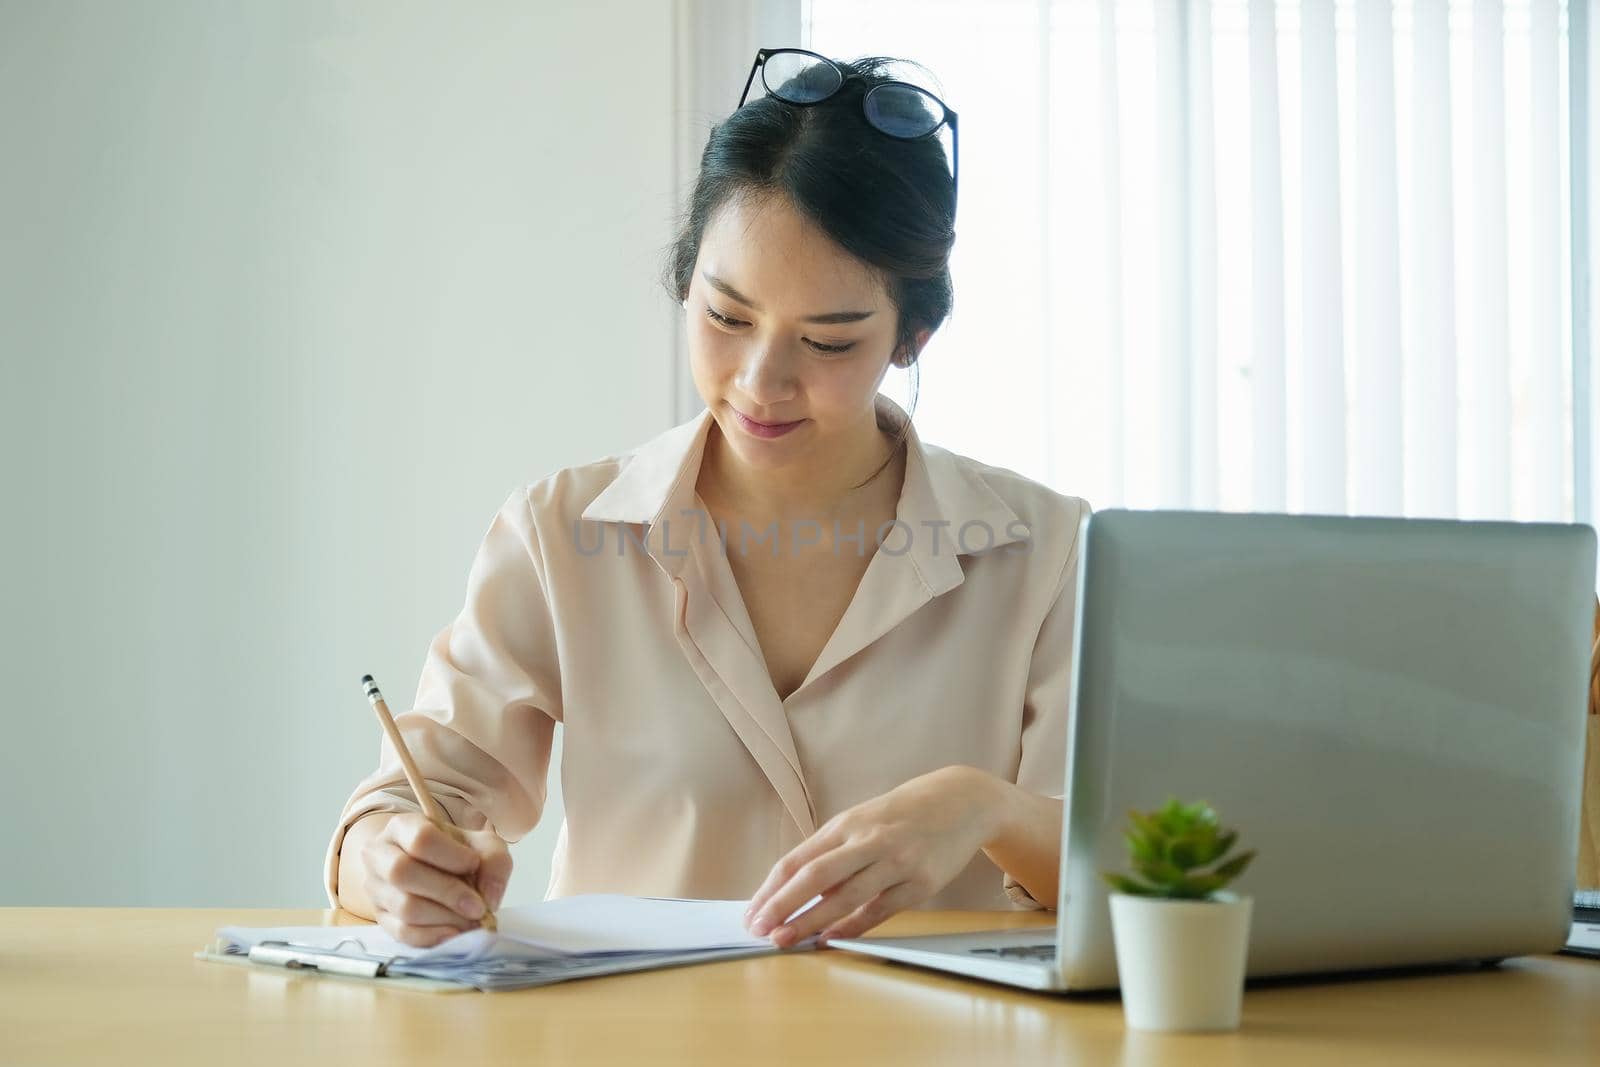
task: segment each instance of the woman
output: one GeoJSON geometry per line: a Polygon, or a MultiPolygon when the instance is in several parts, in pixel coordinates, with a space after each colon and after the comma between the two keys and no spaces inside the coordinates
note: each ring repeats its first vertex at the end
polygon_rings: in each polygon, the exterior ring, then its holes
{"type": "Polygon", "coordinates": [[[414,710],[396,719],[427,780],[471,844],[454,843],[420,817],[391,748],[349,799],[327,854],[329,899],[412,944],[431,945],[472,926],[501,899],[512,867],[506,846],[540,819],[555,723],[564,724],[562,772],[566,811],[548,895],[601,892],[752,901],[748,927],[783,948],[809,936],[854,937],[905,907],[1050,907],[1056,900],[1078,529],[1088,506],[1014,474],[921,443],[904,412],[877,393],[890,365],[909,368],[949,311],[955,184],[937,137],[904,125],[916,109],[931,127],[951,117],[939,101],[895,86],[882,59],[838,65],[803,52],[759,53],[768,95],[743,106],[711,133],[668,283],[685,310],[693,376],[707,411],[627,454],[564,470],[511,494],[491,524],[472,567],[464,610],[430,644],[414,710]]]}

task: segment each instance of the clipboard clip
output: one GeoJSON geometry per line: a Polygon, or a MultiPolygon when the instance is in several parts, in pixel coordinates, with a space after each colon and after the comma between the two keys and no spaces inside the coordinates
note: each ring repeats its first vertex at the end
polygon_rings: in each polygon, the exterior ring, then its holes
{"type": "Polygon", "coordinates": [[[337,949],[323,950],[277,941],[260,942],[250,948],[248,955],[250,962],[279,966],[291,969],[308,970],[366,978],[385,977],[391,960],[380,957],[342,954],[337,949]]]}

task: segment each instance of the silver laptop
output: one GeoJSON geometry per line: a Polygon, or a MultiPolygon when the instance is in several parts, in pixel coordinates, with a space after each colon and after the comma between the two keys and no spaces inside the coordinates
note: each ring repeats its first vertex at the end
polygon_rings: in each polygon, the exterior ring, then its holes
{"type": "Polygon", "coordinates": [[[840,940],[834,947],[1033,989],[1063,992],[1115,988],[1117,977],[1104,870],[1127,868],[1120,832],[1128,810],[1157,808],[1170,796],[1209,800],[1259,855],[1235,888],[1255,898],[1247,973],[1259,977],[1499,959],[1560,949],[1571,927],[1596,562],[1596,536],[1590,526],[1194,512],[1106,510],[1086,518],[1081,542],[1057,926],[967,935],[840,940]]]}

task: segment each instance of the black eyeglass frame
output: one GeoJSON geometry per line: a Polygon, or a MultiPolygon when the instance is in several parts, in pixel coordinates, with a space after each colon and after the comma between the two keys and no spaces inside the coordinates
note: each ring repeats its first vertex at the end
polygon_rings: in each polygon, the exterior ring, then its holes
{"type": "MultiPolygon", "coordinates": [[[[879,84],[868,91],[863,98],[863,115],[874,129],[896,140],[913,141],[936,136],[940,128],[947,126],[951,130],[952,209],[958,200],[959,150],[957,113],[931,92],[912,83],[896,80],[879,84]],[[906,137],[884,129],[871,119],[870,101],[875,93],[890,87],[904,87],[917,93],[938,105],[942,113],[940,120],[926,133],[906,137]]],[[[762,73],[763,86],[768,94],[793,106],[804,107],[823,102],[838,92],[850,75],[839,63],[817,53],[797,48],[759,48],[739,101],[738,108],[744,107],[758,70],[762,73]],[[825,95],[810,101],[794,101],[780,95],[765,80],[765,65],[768,59],[779,54],[794,54],[804,56],[833,68],[839,74],[839,83],[825,95]]]]}

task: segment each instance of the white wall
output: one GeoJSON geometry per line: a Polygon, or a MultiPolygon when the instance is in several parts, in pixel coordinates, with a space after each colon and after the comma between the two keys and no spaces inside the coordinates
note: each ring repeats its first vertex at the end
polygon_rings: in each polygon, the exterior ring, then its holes
{"type": "MultiPolygon", "coordinates": [[[[672,222],[672,5],[651,0],[571,3],[75,2],[0,2],[0,342],[5,516],[0,528],[4,745],[0,747],[0,904],[321,905],[320,863],[332,821],[350,789],[376,760],[379,730],[357,680],[372,671],[397,710],[410,705],[428,638],[457,612],[473,550],[507,492],[556,468],[625,449],[671,423],[670,340],[676,309],[654,282],[672,222]]],[[[547,821],[518,848],[511,900],[540,899],[561,810],[555,781],[547,821]]]]}

